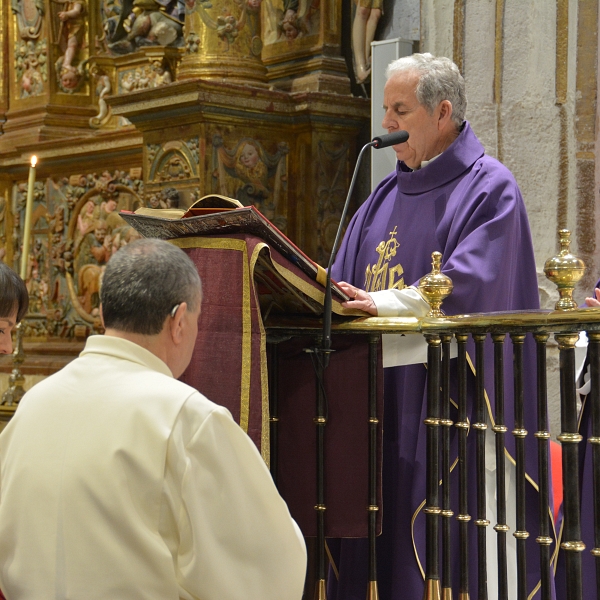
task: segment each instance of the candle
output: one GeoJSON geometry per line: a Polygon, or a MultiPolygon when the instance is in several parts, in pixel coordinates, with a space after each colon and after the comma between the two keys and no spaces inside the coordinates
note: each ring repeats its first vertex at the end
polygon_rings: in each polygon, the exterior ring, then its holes
{"type": "Polygon", "coordinates": [[[31,222],[34,196],[33,198],[37,158],[35,155],[31,157],[31,164],[29,172],[25,216],[25,220],[23,232],[23,236],[20,277],[25,281],[27,274],[27,267],[31,233],[31,222]]]}

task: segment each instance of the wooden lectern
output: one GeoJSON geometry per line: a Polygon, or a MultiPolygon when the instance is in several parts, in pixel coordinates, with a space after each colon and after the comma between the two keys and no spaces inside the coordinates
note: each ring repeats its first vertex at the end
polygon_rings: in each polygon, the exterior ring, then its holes
{"type": "MultiPolygon", "coordinates": [[[[294,517],[307,537],[316,535],[315,515],[318,466],[316,446],[315,410],[318,387],[311,349],[319,343],[324,287],[323,269],[310,260],[251,206],[226,212],[174,221],[158,217],[120,213],[146,237],[162,237],[182,248],[195,263],[203,282],[203,300],[200,326],[192,361],[181,379],[215,402],[227,407],[258,447],[294,517]],[[262,226],[248,227],[248,219],[262,221],[262,226]]],[[[377,506],[381,506],[381,455],[383,411],[383,373],[378,339],[364,334],[335,334],[330,364],[325,371],[324,386],[327,401],[324,458],[325,535],[329,537],[367,537],[370,506],[373,513],[372,487],[369,483],[369,449],[376,468],[377,506]],[[373,366],[373,355],[380,356],[373,366]]],[[[334,286],[334,319],[359,315],[342,307],[343,293],[334,286]]],[[[380,511],[376,512],[378,532],[381,528],[380,511]]]]}

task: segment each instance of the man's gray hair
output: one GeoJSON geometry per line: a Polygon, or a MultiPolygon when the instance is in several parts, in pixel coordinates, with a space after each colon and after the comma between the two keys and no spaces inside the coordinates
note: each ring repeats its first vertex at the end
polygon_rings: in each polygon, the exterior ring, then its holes
{"type": "Polygon", "coordinates": [[[389,79],[398,73],[412,71],[417,72],[420,76],[416,89],[416,97],[420,104],[431,114],[443,99],[450,101],[452,105],[452,120],[458,129],[462,126],[466,112],[467,102],[464,80],[456,64],[446,57],[436,57],[427,52],[423,54],[415,54],[397,59],[389,64],[386,71],[386,78],[389,79]]]}
{"type": "Polygon", "coordinates": [[[201,302],[202,292],[201,281],[195,266],[191,260],[182,250],[167,242],[156,239],[142,239],[131,243],[119,250],[109,261],[104,272],[100,293],[102,312],[105,327],[127,332],[148,335],[158,334],[162,329],[166,318],[177,304],[186,302],[189,310],[195,311],[201,302]]]}

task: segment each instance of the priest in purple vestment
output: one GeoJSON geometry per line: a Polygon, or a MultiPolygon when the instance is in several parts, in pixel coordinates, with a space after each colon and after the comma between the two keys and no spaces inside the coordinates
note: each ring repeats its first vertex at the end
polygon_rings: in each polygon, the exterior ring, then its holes
{"type": "MultiPolygon", "coordinates": [[[[381,316],[424,316],[430,307],[416,287],[420,278],[430,272],[432,251],[442,252],[442,271],[453,280],[454,290],[441,306],[447,315],[539,308],[536,268],[528,220],[521,193],[511,171],[486,153],[464,116],[467,104],[464,81],[453,61],[424,53],[396,60],[388,66],[384,98],[385,117],[382,124],[390,133],[404,129],[410,134],[407,142],[394,146],[398,159],[396,171],[387,176],[360,208],[349,225],[331,273],[353,300],[344,305],[381,316]]],[[[386,368],[383,461],[383,532],[377,543],[379,597],[389,600],[417,599],[423,595],[425,560],[425,493],[426,426],[426,367],[422,364],[386,368]]],[[[335,565],[329,577],[328,600],[364,600],[367,588],[367,540],[329,540],[335,565]]],[[[535,399],[535,357],[530,339],[526,344],[525,421],[528,431],[526,462],[532,480],[537,479],[537,451],[532,433],[537,431],[535,399]]],[[[540,561],[535,542],[539,527],[539,512],[533,486],[529,486],[527,526],[529,533],[527,567],[528,597],[539,598],[540,561]]],[[[474,493],[470,490],[469,511],[472,516],[470,552],[470,592],[475,598],[477,561],[474,493]]],[[[507,338],[505,363],[506,419],[509,433],[512,429],[512,352],[507,338]]],[[[493,366],[490,342],[486,350],[486,390],[490,400],[489,423],[493,423],[493,366]]],[[[469,435],[469,469],[475,466],[474,439],[469,435]]],[[[508,452],[514,456],[513,436],[507,435],[508,452]]],[[[493,482],[494,455],[486,460],[493,482]]],[[[517,592],[509,569],[510,598],[517,592]]],[[[488,526],[487,538],[495,545],[495,532],[488,526]]],[[[453,572],[454,592],[458,594],[458,573],[453,572]]],[[[491,575],[489,597],[497,597],[491,575]]],[[[471,393],[468,420],[473,420],[471,393]]],[[[454,529],[452,542],[458,544],[458,535],[454,529]]],[[[494,572],[495,564],[488,564],[489,574],[494,572]]],[[[495,498],[488,498],[488,506],[495,505],[495,498]]],[[[488,514],[492,527],[496,515],[488,514]]],[[[473,346],[468,352],[474,361],[473,346]]]]}

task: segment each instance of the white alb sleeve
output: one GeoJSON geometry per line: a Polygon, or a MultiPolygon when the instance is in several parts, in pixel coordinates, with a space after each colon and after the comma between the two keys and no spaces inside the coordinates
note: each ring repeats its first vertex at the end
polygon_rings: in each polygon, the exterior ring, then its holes
{"type": "Polygon", "coordinates": [[[400,290],[396,289],[391,289],[373,292],[369,292],[377,308],[377,316],[384,317],[401,317],[406,316],[421,317],[426,316],[431,307],[418,290],[413,285],[400,290]]]}

